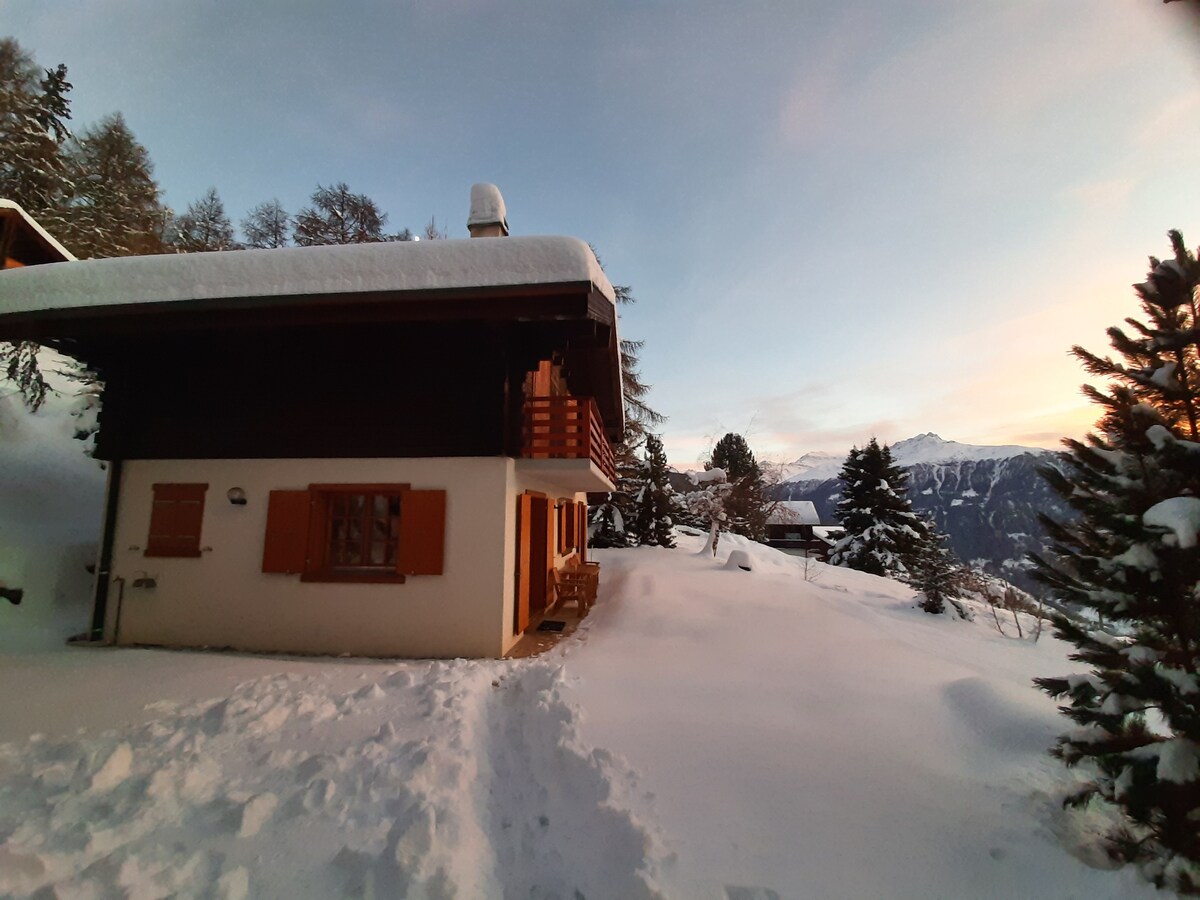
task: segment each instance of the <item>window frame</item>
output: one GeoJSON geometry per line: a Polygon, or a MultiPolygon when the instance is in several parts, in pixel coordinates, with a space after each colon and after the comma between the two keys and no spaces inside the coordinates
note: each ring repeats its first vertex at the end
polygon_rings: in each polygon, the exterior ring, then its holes
{"type": "MultiPolygon", "coordinates": [[[[399,557],[400,520],[404,517],[404,495],[411,490],[411,485],[404,483],[341,483],[337,484],[311,484],[308,489],[311,499],[306,566],[301,574],[302,582],[341,583],[375,583],[404,584],[407,576],[396,570],[399,557]],[[374,566],[334,566],[330,559],[333,549],[334,504],[336,499],[356,496],[366,498],[380,496],[396,498],[399,502],[395,533],[389,536],[395,543],[392,562],[374,566]]],[[[364,522],[370,518],[364,508],[364,522]]]]}

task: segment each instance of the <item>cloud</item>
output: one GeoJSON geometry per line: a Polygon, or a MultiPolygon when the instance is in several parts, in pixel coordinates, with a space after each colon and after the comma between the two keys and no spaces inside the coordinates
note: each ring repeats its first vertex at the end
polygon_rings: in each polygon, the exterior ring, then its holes
{"type": "Polygon", "coordinates": [[[828,47],[797,65],[791,85],[781,100],[778,133],[785,145],[804,147],[816,138],[834,137],[839,144],[865,148],[885,144],[895,151],[899,142],[925,144],[933,133],[947,141],[1004,139],[1055,102],[1091,90],[1097,77],[1110,75],[1130,59],[1129,44],[1159,38],[1158,28],[1135,10],[1112,9],[1103,16],[1076,13],[1073,4],[1012,3],[989,6],[944,6],[919,28],[905,28],[902,22],[887,30],[857,28],[848,20],[827,35],[828,47]],[[1121,28],[1113,27],[1112,16],[1123,17],[1121,28]],[[1020,59],[1013,58],[1013,47],[1020,47],[1020,59]]]}

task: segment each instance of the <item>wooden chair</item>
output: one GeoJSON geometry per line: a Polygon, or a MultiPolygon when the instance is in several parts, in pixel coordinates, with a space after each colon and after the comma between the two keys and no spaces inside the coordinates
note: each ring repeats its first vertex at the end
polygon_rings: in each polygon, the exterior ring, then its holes
{"type": "Polygon", "coordinates": [[[587,576],[577,569],[556,569],[552,571],[553,598],[554,596],[553,609],[558,610],[564,603],[574,601],[576,608],[577,617],[582,618],[588,611],[594,596],[589,589],[587,576]]]}

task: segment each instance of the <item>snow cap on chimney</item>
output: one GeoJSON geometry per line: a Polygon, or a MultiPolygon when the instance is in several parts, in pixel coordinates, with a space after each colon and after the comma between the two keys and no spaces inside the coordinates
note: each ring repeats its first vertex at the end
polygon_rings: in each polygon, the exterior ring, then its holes
{"type": "Polygon", "coordinates": [[[504,201],[499,189],[494,184],[480,183],[472,185],[470,196],[470,212],[467,225],[470,237],[488,237],[507,236],[509,232],[504,201]]]}

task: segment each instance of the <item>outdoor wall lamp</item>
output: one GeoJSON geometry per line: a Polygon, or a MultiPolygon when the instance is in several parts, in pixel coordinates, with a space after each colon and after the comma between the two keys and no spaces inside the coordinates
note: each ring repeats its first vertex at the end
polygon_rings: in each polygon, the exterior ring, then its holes
{"type": "Polygon", "coordinates": [[[131,582],[131,587],[148,589],[157,587],[155,578],[143,571],[135,573],[135,576],[131,582]]]}
{"type": "Polygon", "coordinates": [[[243,506],[247,504],[247,500],[245,492],[241,487],[232,487],[227,492],[227,498],[232,505],[239,506],[243,506]]]}

